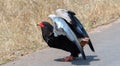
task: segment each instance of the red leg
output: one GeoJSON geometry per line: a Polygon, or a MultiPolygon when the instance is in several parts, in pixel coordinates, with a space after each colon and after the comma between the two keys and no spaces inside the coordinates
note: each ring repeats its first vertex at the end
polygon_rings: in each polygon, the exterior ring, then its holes
{"type": "Polygon", "coordinates": [[[65,63],[66,62],[71,61],[76,58],[72,56],[68,56],[64,58],[65,63]]]}

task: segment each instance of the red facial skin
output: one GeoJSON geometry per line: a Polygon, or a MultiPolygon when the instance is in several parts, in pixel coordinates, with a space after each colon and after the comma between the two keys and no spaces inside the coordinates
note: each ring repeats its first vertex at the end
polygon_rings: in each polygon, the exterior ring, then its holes
{"type": "Polygon", "coordinates": [[[36,24],[42,28],[45,26],[43,22],[38,22],[40,23],[36,24]]]}

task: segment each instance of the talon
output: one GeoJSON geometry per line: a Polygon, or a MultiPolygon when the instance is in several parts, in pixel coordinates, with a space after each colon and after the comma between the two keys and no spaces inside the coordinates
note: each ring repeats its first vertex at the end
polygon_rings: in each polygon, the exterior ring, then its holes
{"type": "Polygon", "coordinates": [[[68,62],[73,60],[75,57],[71,56],[68,56],[64,58],[64,62],[68,62]]]}

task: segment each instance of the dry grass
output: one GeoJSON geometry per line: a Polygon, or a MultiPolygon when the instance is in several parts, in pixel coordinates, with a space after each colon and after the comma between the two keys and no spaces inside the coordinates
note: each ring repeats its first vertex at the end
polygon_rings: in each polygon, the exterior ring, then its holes
{"type": "Polygon", "coordinates": [[[0,0],[0,64],[1,64],[14,59],[25,54],[30,53],[37,50],[42,48],[46,46],[46,45],[42,39],[41,36],[40,30],[37,28],[36,23],[42,20],[46,20],[50,21],[47,16],[52,13],[54,13],[57,8],[63,8],[71,10],[75,12],[76,12],[78,18],[79,18],[86,28],[86,29],[90,29],[93,27],[109,22],[109,20],[113,19],[120,16],[120,0],[0,0]]]}

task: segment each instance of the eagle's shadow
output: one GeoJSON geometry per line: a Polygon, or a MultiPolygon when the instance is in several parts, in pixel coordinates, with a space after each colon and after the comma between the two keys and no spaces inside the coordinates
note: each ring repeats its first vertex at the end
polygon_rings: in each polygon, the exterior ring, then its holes
{"type": "MultiPolygon", "coordinates": [[[[70,61],[71,64],[76,65],[90,65],[90,62],[96,61],[100,61],[100,59],[98,59],[96,55],[94,56],[86,56],[86,60],[85,60],[80,57],[72,61],[70,61]]],[[[56,60],[54,61],[63,62],[63,58],[57,58],[59,59],[54,59],[56,60]]]]}

